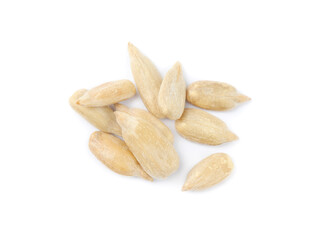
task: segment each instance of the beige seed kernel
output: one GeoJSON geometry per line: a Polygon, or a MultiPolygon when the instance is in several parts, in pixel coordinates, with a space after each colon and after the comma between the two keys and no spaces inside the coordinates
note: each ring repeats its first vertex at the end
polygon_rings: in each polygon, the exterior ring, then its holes
{"type": "Polygon", "coordinates": [[[179,158],[172,144],[166,136],[157,128],[148,122],[140,118],[137,118],[127,113],[123,112],[115,111],[117,121],[122,129],[122,135],[127,145],[145,171],[154,178],[162,179],[167,177],[177,170],[179,166],[179,158]]]}
{"type": "Polygon", "coordinates": [[[132,97],[136,94],[136,89],[134,85],[131,81],[127,80],[119,80],[115,81],[108,82],[91,89],[82,96],[77,103],[81,105],[94,107],[103,106],[107,106],[128,99],[132,97]]]}
{"type": "Polygon", "coordinates": [[[128,148],[125,142],[114,136],[106,133],[97,131],[91,134],[89,142],[89,147],[92,153],[102,162],[109,168],[115,172],[122,175],[131,176],[137,176],[145,179],[150,181],[154,180],[144,171],[128,148]]]}
{"type": "Polygon", "coordinates": [[[150,59],[145,56],[133,45],[129,42],[128,48],[130,59],[130,63],[133,76],[138,90],[142,100],[148,111],[152,113],[155,117],[160,118],[164,117],[160,111],[157,100],[160,88],[162,82],[162,78],[160,74],[155,66],[150,60],[150,59]]]}
{"type": "Polygon", "coordinates": [[[84,95],[87,91],[86,89],[81,89],[77,91],[70,97],[69,101],[70,105],[70,106],[90,123],[100,130],[104,132],[116,134],[116,135],[121,136],[121,129],[117,122],[116,123],[116,118],[114,114],[112,109],[108,106],[100,107],[88,107],[77,104],[78,99],[84,95]]]}
{"type": "Polygon", "coordinates": [[[231,172],[234,166],[232,161],[230,157],[224,153],[216,153],[204,159],[200,162],[194,166],[188,174],[185,182],[182,189],[183,191],[192,190],[200,190],[208,188],[220,182],[228,176],[231,172]]]}
{"type": "Polygon", "coordinates": [[[160,109],[164,116],[172,120],[176,120],[180,118],[184,110],[185,103],[186,99],[186,85],[183,76],[181,64],[178,61],[167,73],[162,82],[158,97],[158,102],[160,109]]]}
{"type": "Polygon", "coordinates": [[[171,131],[161,120],[157,118],[149,112],[145,110],[136,108],[128,108],[127,106],[117,103],[119,104],[115,104],[116,111],[125,112],[131,115],[132,116],[140,118],[149,122],[154,126],[160,130],[169,140],[169,141],[173,143],[174,139],[174,137],[171,131]]]}
{"type": "Polygon", "coordinates": [[[191,103],[196,106],[206,109],[211,110],[216,110],[220,111],[227,110],[234,108],[238,104],[250,100],[250,98],[242,94],[238,93],[236,89],[232,86],[228,84],[220,82],[212,81],[197,81],[188,86],[187,91],[187,101],[191,103]]]}
{"type": "Polygon", "coordinates": [[[178,133],[183,137],[191,141],[197,142],[210,145],[217,145],[228,142],[238,139],[238,137],[228,129],[227,125],[221,120],[214,116],[202,110],[198,109],[189,108],[185,108],[184,112],[181,118],[175,121],[175,126],[178,133]]]}

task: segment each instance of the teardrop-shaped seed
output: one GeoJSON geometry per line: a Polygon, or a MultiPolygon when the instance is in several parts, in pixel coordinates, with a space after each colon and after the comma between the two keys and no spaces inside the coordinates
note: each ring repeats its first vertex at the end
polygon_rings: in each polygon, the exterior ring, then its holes
{"type": "Polygon", "coordinates": [[[69,102],[72,108],[83,117],[90,123],[100,130],[104,132],[116,134],[116,135],[121,136],[121,129],[117,122],[116,123],[116,118],[114,114],[112,109],[108,106],[100,107],[88,107],[77,104],[78,99],[84,95],[87,91],[86,89],[81,89],[77,91],[70,97],[69,102]]]}
{"type": "Polygon", "coordinates": [[[208,188],[218,183],[227,177],[231,172],[233,168],[233,163],[231,159],[227,154],[223,153],[216,153],[204,159],[194,166],[188,174],[185,182],[182,189],[183,191],[192,190],[200,190],[208,188]]]}
{"type": "Polygon", "coordinates": [[[157,128],[148,122],[140,118],[134,117],[127,113],[123,112],[115,111],[117,121],[122,129],[122,135],[127,145],[145,171],[154,178],[162,179],[167,177],[177,170],[179,166],[179,158],[172,144],[166,136],[157,128]]]}
{"type": "Polygon", "coordinates": [[[180,118],[184,110],[185,103],[186,97],[186,85],[183,76],[181,64],[178,61],[166,74],[162,82],[158,98],[158,102],[161,112],[168,118],[172,120],[176,120],[180,118]]]}
{"type": "Polygon", "coordinates": [[[107,106],[128,99],[132,97],[136,94],[136,90],[135,86],[131,81],[127,80],[116,80],[118,81],[113,81],[105,83],[91,89],[82,96],[77,103],[81,105],[94,107],[103,106],[107,106]]]}
{"type": "Polygon", "coordinates": [[[250,100],[250,98],[242,94],[238,93],[236,89],[232,86],[228,84],[220,82],[214,81],[197,81],[188,86],[187,91],[187,101],[194,105],[205,109],[222,111],[234,108],[238,104],[250,100]]]}
{"type": "Polygon", "coordinates": [[[183,137],[189,140],[205,144],[213,145],[217,145],[235,140],[238,138],[235,134],[231,132],[223,121],[212,115],[200,109],[186,108],[181,118],[175,121],[175,126],[178,133],[183,137]]]}
{"type": "Polygon", "coordinates": [[[150,60],[150,59],[145,56],[133,45],[129,42],[128,48],[130,59],[130,63],[133,76],[138,90],[142,100],[148,111],[158,118],[162,118],[163,114],[160,111],[157,100],[160,88],[162,82],[162,78],[160,74],[155,66],[150,60]]]}
{"type": "Polygon", "coordinates": [[[125,142],[114,136],[106,133],[97,131],[91,134],[89,142],[89,147],[92,153],[102,162],[109,168],[115,172],[122,175],[131,176],[137,176],[145,179],[150,181],[154,180],[144,171],[128,148],[125,142]]]}

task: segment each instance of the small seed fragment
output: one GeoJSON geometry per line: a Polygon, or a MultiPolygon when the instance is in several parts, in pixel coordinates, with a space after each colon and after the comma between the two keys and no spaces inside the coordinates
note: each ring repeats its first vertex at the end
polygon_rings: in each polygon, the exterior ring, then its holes
{"type": "Polygon", "coordinates": [[[227,110],[234,108],[238,104],[250,100],[250,98],[242,94],[238,93],[236,89],[232,86],[228,84],[220,82],[212,81],[197,81],[188,86],[187,91],[187,101],[191,103],[196,106],[206,109],[211,110],[216,110],[220,111],[227,110]]]}
{"type": "Polygon", "coordinates": [[[172,144],[166,136],[157,128],[148,122],[140,118],[137,118],[127,113],[123,112],[115,111],[117,121],[122,129],[122,135],[127,145],[145,171],[151,176],[159,179],[166,178],[178,169],[179,165],[179,158],[172,144]]]}
{"type": "Polygon", "coordinates": [[[91,89],[82,96],[77,103],[81,105],[93,107],[103,106],[107,106],[133,97],[136,93],[136,89],[134,85],[131,81],[127,80],[118,80],[114,81],[108,82],[91,89]]]}
{"type": "Polygon", "coordinates": [[[161,120],[157,118],[149,112],[142,109],[134,108],[128,108],[127,106],[117,103],[119,104],[115,104],[116,111],[124,112],[129,114],[132,116],[140,118],[149,122],[154,126],[160,130],[169,140],[169,141],[173,143],[174,139],[174,137],[171,131],[161,120]]]}
{"type": "Polygon", "coordinates": [[[145,56],[133,45],[129,42],[128,48],[130,59],[130,63],[133,76],[138,90],[142,100],[148,111],[158,118],[162,118],[163,116],[159,109],[157,100],[160,88],[162,82],[162,78],[160,74],[155,66],[150,60],[150,59],[145,56]]]}
{"type": "Polygon", "coordinates": [[[164,116],[172,120],[176,120],[180,118],[184,110],[185,103],[186,97],[186,85],[183,76],[181,64],[178,61],[167,73],[162,82],[158,97],[158,103],[161,111],[164,116]]]}
{"type": "Polygon", "coordinates": [[[100,107],[88,107],[77,104],[78,99],[84,95],[87,91],[86,89],[81,89],[77,91],[70,97],[69,102],[72,108],[83,117],[90,123],[100,130],[104,132],[116,134],[116,135],[121,136],[121,129],[117,122],[116,123],[116,118],[114,114],[112,109],[108,106],[100,107]]]}
{"type": "Polygon", "coordinates": [[[214,116],[200,109],[186,108],[181,118],[175,121],[175,126],[178,133],[183,137],[189,140],[205,144],[213,145],[217,145],[228,142],[238,139],[238,137],[228,129],[227,125],[221,120],[214,116]]]}
{"type": "Polygon", "coordinates": [[[114,136],[106,133],[97,131],[91,134],[89,142],[89,147],[92,153],[102,162],[109,168],[115,172],[122,175],[131,176],[137,176],[145,179],[150,181],[154,180],[144,171],[128,148],[125,142],[114,136]]]}
{"type": "Polygon", "coordinates": [[[231,172],[234,166],[232,160],[227,154],[223,153],[216,153],[204,159],[197,164],[192,168],[188,174],[185,182],[182,189],[183,191],[192,190],[200,190],[208,188],[218,183],[227,177],[231,172]]]}

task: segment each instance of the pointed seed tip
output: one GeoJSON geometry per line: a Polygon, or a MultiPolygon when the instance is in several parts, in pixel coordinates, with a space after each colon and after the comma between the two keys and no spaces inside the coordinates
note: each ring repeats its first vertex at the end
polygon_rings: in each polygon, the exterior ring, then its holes
{"type": "Polygon", "coordinates": [[[249,96],[243,95],[245,99],[245,101],[250,101],[251,99],[249,96]]]}
{"type": "Polygon", "coordinates": [[[231,132],[229,132],[227,137],[228,141],[235,141],[239,139],[239,137],[234,133],[230,131],[231,132]]]}
{"type": "Polygon", "coordinates": [[[247,102],[245,101],[250,101],[251,99],[251,98],[245,95],[241,94],[239,95],[238,96],[237,101],[240,103],[247,102]]]}
{"type": "Polygon", "coordinates": [[[155,181],[154,180],[152,177],[148,177],[145,179],[151,182],[155,181]]]}
{"type": "Polygon", "coordinates": [[[137,48],[130,42],[128,42],[128,46],[129,50],[133,50],[137,48]]]}
{"type": "Polygon", "coordinates": [[[190,190],[190,187],[188,185],[184,184],[182,188],[182,191],[186,191],[190,190]]]}
{"type": "Polygon", "coordinates": [[[139,172],[141,173],[137,176],[145,180],[152,182],[155,180],[143,170],[143,172],[139,172]]]}
{"type": "Polygon", "coordinates": [[[137,55],[139,51],[132,43],[128,43],[128,51],[130,55],[137,55]]]}

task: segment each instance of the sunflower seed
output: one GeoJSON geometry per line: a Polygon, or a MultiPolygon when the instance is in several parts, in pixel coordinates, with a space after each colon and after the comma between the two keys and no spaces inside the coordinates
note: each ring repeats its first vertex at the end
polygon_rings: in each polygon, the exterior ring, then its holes
{"type": "Polygon", "coordinates": [[[172,144],[166,136],[157,128],[143,119],[134,117],[127,113],[123,112],[115,111],[117,121],[122,129],[122,135],[127,145],[145,171],[154,178],[158,178],[160,179],[165,178],[177,170],[179,166],[179,158],[172,144]]]}
{"type": "Polygon", "coordinates": [[[250,100],[250,98],[242,94],[239,94],[236,89],[232,86],[228,84],[220,82],[212,81],[197,81],[188,86],[187,91],[187,101],[194,105],[205,109],[222,111],[234,108],[238,104],[250,100]]]}
{"type": "Polygon", "coordinates": [[[82,97],[87,91],[86,89],[82,89],[77,91],[70,97],[69,102],[72,108],[83,117],[90,123],[100,130],[104,132],[112,133],[121,136],[121,129],[117,122],[116,123],[116,118],[114,114],[112,109],[108,106],[102,107],[87,107],[79,105],[76,103],[80,97],[82,97]]]}
{"type": "Polygon", "coordinates": [[[186,108],[181,118],[175,121],[175,126],[178,133],[183,137],[189,140],[205,144],[214,145],[218,145],[223,143],[232,141],[237,139],[236,135],[230,131],[224,122],[216,117],[200,109],[186,108]]]}
{"type": "Polygon", "coordinates": [[[200,162],[194,166],[188,174],[185,182],[182,189],[183,191],[192,190],[200,190],[208,188],[218,183],[224,179],[229,175],[233,168],[233,164],[230,157],[224,153],[216,153],[204,159],[200,162]]]}
{"type": "Polygon", "coordinates": [[[148,110],[151,113],[158,118],[162,118],[163,116],[159,109],[157,99],[160,88],[162,82],[162,78],[160,74],[153,63],[145,56],[133,45],[129,42],[128,48],[132,73],[138,90],[144,104],[148,110]]]}
{"type": "Polygon", "coordinates": [[[186,85],[183,76],[181,64],[178,61],[167,73],[162,82],[158,97],[158,102],[161,112],[168,118],[172,120],[176,120],[180,118],[184,110],[185,103],[186,97],[186,85]]]}
{"type": "Polygon", "coordinates": [[[94,107],[103,106],[107,106],[127,99],[133,97],[136,93],[136,89],[134,85],[131,81],[127,80],[118,80],[116,81],[108,82],[91,89],[87,92],[79,99],[77,103],[81,105],[94,107]]]}
{"type": "Polygon", "coordinates": [[[102,162],[109,168],[115,172],[122,175],[131,176],[138,176],[150,181],[154,180],[144,171],[128,148],[124,141],[123,141],[118,138],[106,133],[97,131],[93,133],[90,137],[89,143],[89,147],[92,153],[102,162]]]}

